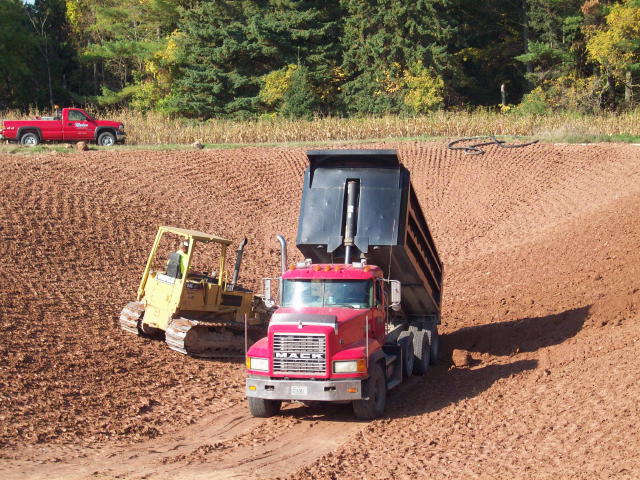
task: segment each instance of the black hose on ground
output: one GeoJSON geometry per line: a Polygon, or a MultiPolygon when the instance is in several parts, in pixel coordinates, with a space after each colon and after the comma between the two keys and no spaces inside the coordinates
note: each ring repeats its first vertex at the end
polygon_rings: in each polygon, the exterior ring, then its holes
{"type": "MultiPolygon", "coordinates": [[[[464,153],[472,155],[481,155],[485,153],[485,150],[480,147],[491,145],[496,145],[502,148],[519,148],[529,146],[538,143],[538,139],[527,142],[518,144],[508,144],[506,140],[500,139],[492,135],[488,136],[467,137],[454,140],[448,143],[448,148],[452,150],[462,150],[464,153]],[[481,141],[477,143],[462,145],[458,145],[459,143],[468,142],[476,140],[488,140],[489,141],[481,141]]],[[[524,137],[512,136],[508,136],[508,138],[518,139],[524,137]]]]}

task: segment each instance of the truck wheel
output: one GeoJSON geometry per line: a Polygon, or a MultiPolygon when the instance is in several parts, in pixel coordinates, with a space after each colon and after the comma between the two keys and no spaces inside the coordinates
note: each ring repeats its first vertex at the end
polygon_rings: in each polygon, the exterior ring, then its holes
{"type": "Polygon", "coordinates": [[[414,331],[413,342],[415,361],[413,367],[413,373],[416,375],[421,376],[425,374],[429,368],[430,362],[430,349],[429,338],[425,329],[420,331],[414,331]]]}
{"type": "Polygon", "coordinates": [[[37,146],[40,142],[39,136],[36,133],[30,132],[23,134],[20,139],[20,144],[24,146],[27,146],[32,147],[37,146]]]}
{"type": "Polygon", "coordinates": [[[273,400],[265,399],[254,397],[248,397],[248,403],[250,412],[252,416],[262,418],[268,418],[273,416],[277,414],[280,410],[282,401],[277,400],[273,400]]]}
{"type": "Polygon", "coordinates": [[[113,146],[116,142],[116,139],[114,135],[110,132],[102,132],[98,137],[98,145],[102,146],[107,147],[113,146]]]}
{"type": "Polygon", "coordinates": [[[434,325],[427,330],[426,331],[429,339],[430,351],[430,363],[433,365],[437,363],[439,352],[439,336],[437,328],[438,326],[434,325]]]}
{"type": "Polygon", "coordinates": [[[414,355],[415,347],[413,337],[413,332],[409,331],[401,332],[398,338],[398,342],[402,347],[404,352],[403,369],[403,378],[407,378],[413,375],[414,369],[414,355]]]}
{"type": "Polygon", "coordinates": [[[368,383],[368,399],[354,400],[352,403],[353,410],[356,418],[360,420],[371,420],[380,417],[384,412],[386,404],[386,394],[387,392],[385,376],[381,366],[377,364],[373,367],[368,383]]]}

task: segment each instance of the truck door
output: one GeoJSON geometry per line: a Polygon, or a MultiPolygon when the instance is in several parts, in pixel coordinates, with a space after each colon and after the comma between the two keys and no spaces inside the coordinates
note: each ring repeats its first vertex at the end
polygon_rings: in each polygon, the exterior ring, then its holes
{"type": "Polygon", "coordinates": [[[95,126],[91,120],[82,112],[78,110],[70,110],[65,111],[66,118],[63,118],[63,139],[71,141],[84,140],[89,140],[93,139],[93,135],[95,128],[95,126]]]}
{"type": "Polygon", "coordinates": [[[374,295],[375,297],[373,313],[374,321],[373,327],[375,339],[382,340],[385,335],[385,330],[387,310],[385,307],[386,301],[384,294],[383,282],[377,278],[374,282],[374,295]]]}

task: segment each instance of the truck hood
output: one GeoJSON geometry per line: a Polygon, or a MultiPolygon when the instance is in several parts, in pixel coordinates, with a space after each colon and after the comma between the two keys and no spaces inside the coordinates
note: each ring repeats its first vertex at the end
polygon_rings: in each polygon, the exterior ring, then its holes
{"type": "Polygon", "coordinates": [[[323,308],[319,307],[312,307],[303,309],[285,308],[279,308],[273,315],[271,319],[271,324],[297,323],[298,321],[330,325],[339,328],[339,325],[351,321],[368,314],[370,310],[368,308],[362,309],[356,309],[340,307],[323,308]]]}

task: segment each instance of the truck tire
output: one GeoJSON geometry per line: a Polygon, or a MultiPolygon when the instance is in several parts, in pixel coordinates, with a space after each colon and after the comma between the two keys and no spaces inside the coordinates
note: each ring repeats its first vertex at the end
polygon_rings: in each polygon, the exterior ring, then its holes
{"type": "Polygon", "coordinates": [[[36,132],[28,132],[23,134],[20,138],[20,144],[24,146],[33,147],[37,146],[40,142],[40,139],[36,132]]]}
{"type": "Polygon", "coordinates": [[[260,418],[268,418],[273,416],[279,413],[281,406],[282,402],[278,400],[273,400],[265,399],[254,397],[248,397],[248,403],[250,412],[252,416],[260,418]]]}
{"type": "Polygon", "coordinates": [[[371,420],[380,417],[384,412],[386,405],[386,395],[387,391],[385,375],[380,364],[375,364],[371,372],[368,382],[368,399],[356,400],[352,401],[352,407],[356,418],[360,420],[371,420]]]}
{"type": "Polygon", "coordinates": [[[430,363],[430,347],[428,334],[424,329],[419,331],[414,331],[413,342],[415,361],[413,367],[413,372],[415,375],[422,376],[428,371],[430,363]]]}
{"type": "Polygon", "coordinates": [[[413,375],[414,369],[414,362],[415,358],[414,353],[415,349],[413,332],[409,331],[401,332],[398,338],[398,342],[403,348],[404,353],[403,358],[403,378],[407,378],[413,375]],[[402,340],[406,338],[408,340],[402,340]]]}
{"type": "Polygon", "coordinates": [[[109,132],[102,132],[98,137],[97,144],[104,147],[109,147],[115,145],[116,141],[115,135],[113,133],[109,132]]]}
{"type": "Polygon", "coordinates": [[[437,363],[439,352],[439,336],[437,328],[437,325],[432,325],[429,329],[424,331],[428,334],[430,349],[430,362],[433,366],[437,363]]]}

